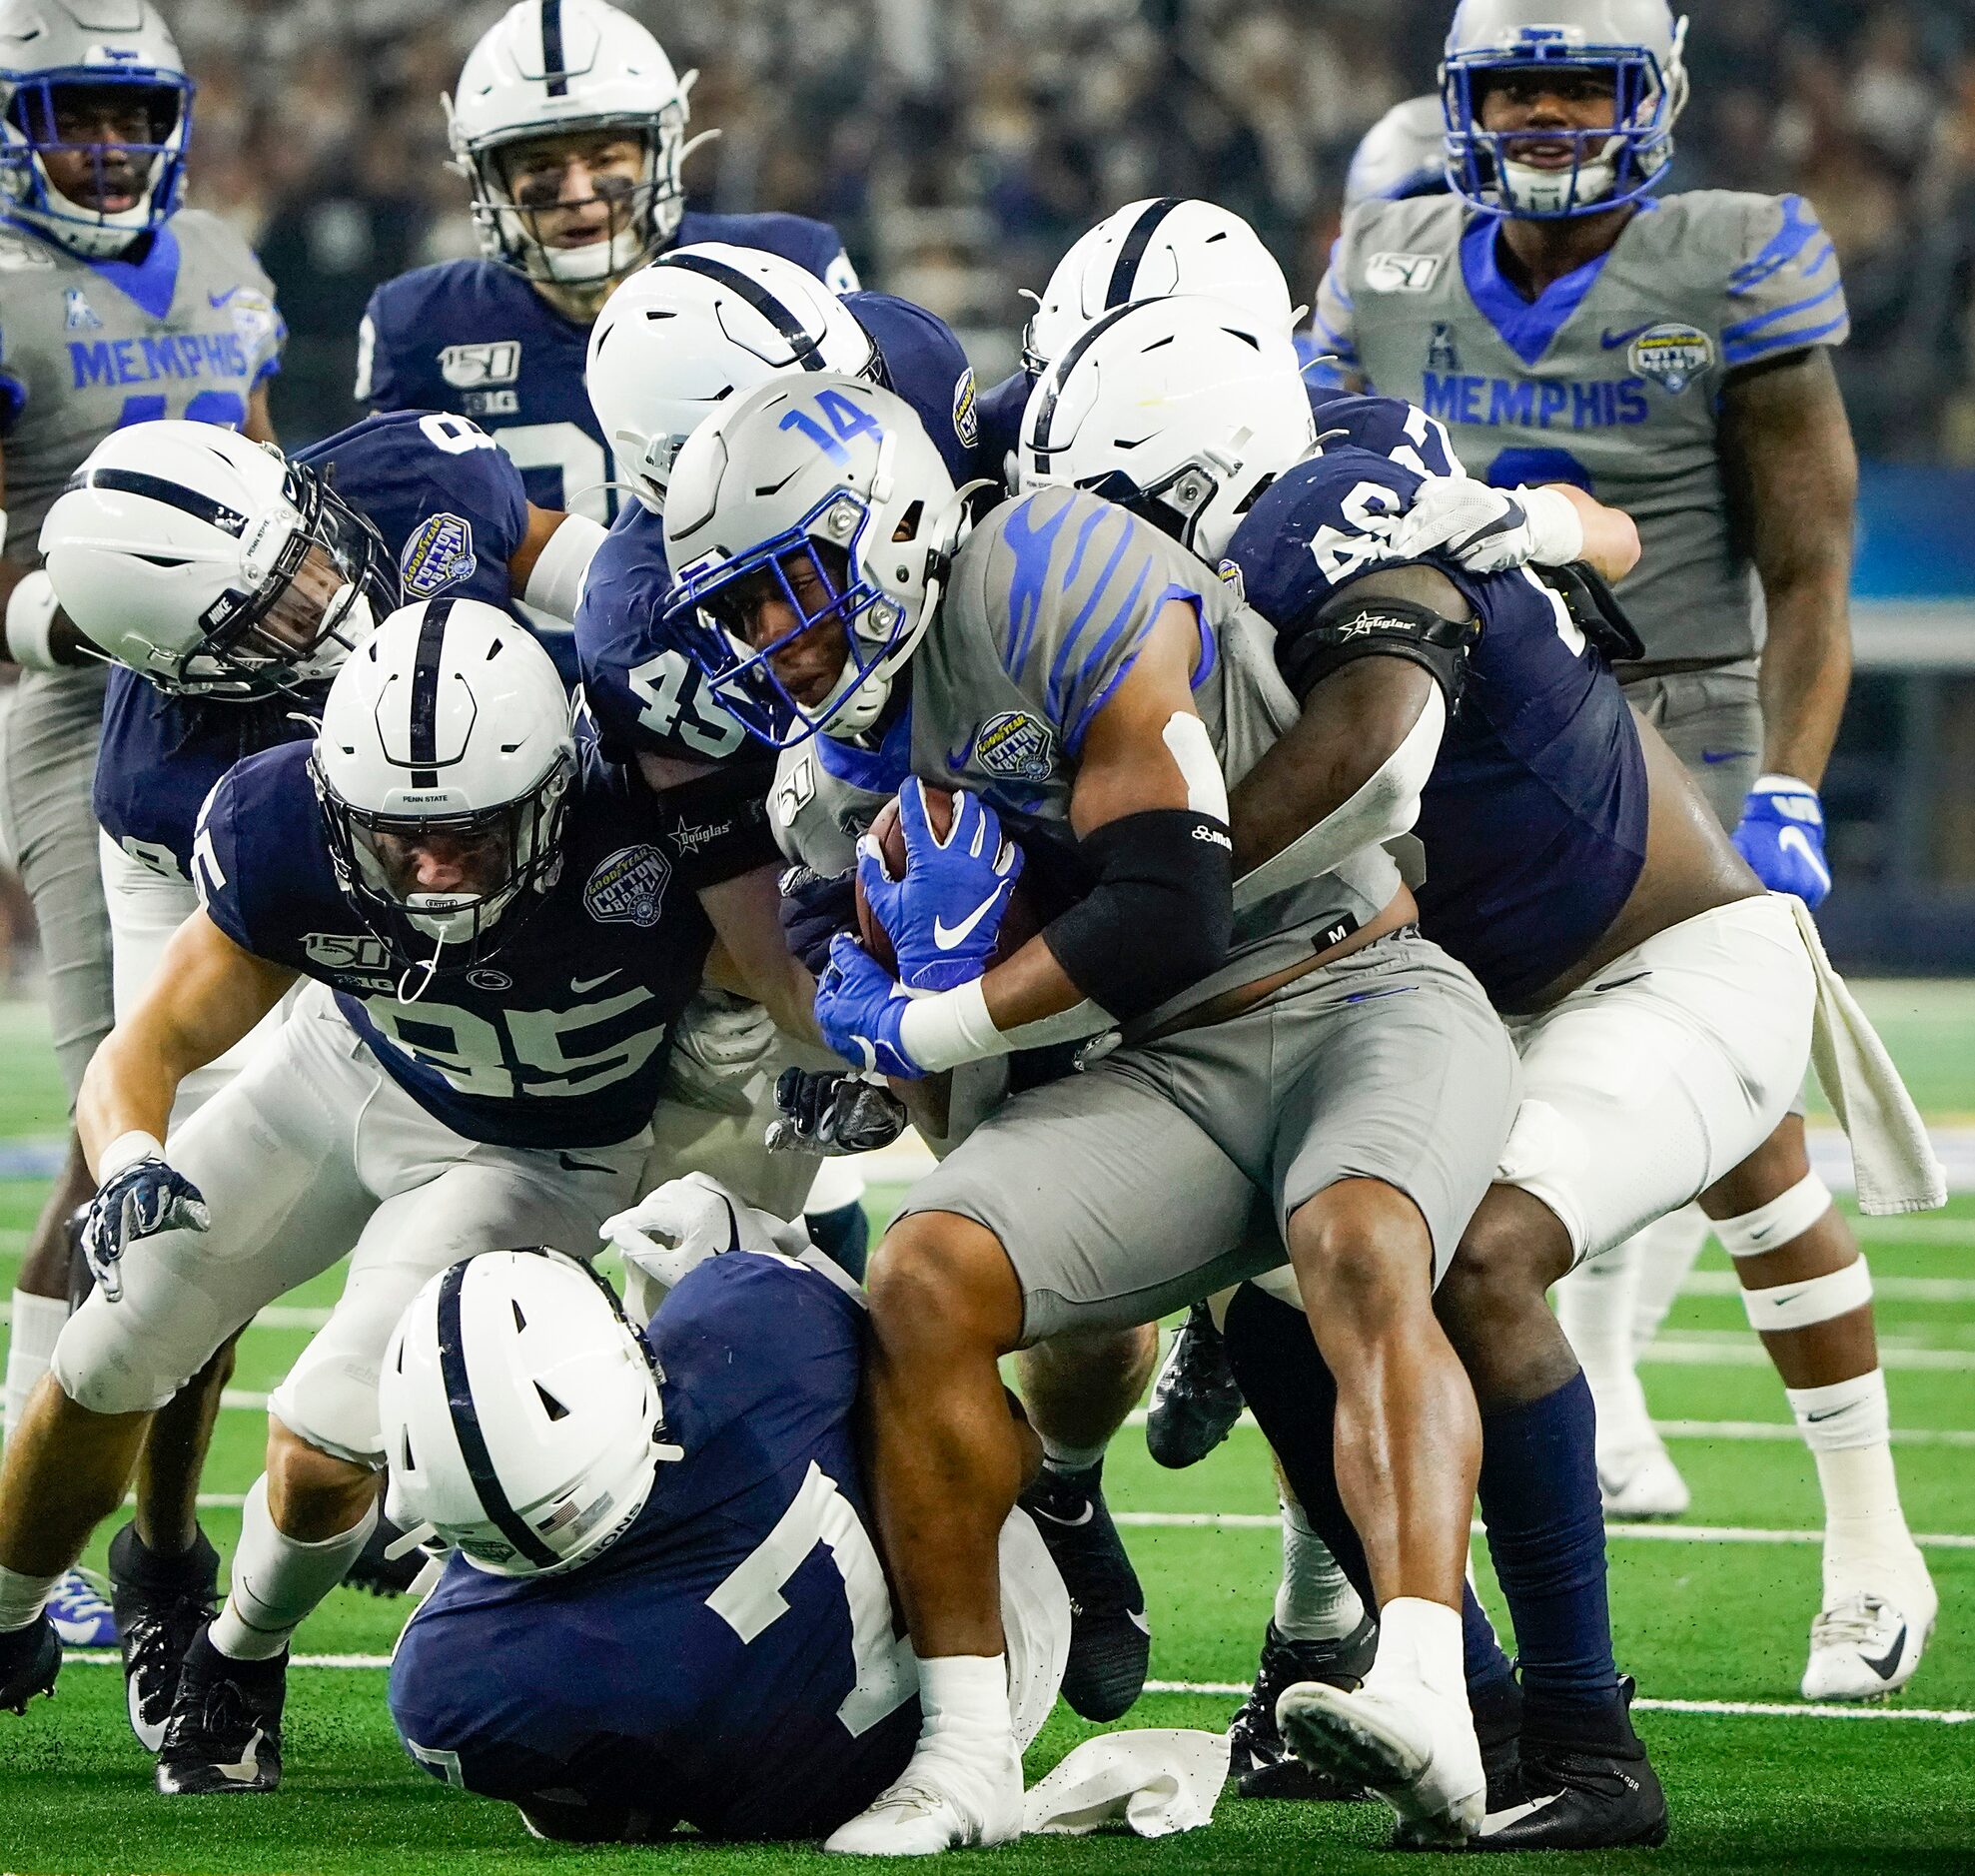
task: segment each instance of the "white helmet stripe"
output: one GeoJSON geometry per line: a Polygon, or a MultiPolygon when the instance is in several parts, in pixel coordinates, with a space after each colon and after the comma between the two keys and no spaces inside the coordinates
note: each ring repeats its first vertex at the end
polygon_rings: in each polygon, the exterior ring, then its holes
{"type": "Polygon", "coordinates": [[[1105,303],[1107,308],[1115,308],[1137,297],[1136,288],[1137,271],[1159,227],[1183,199],[1171,197],[1153,200],[1142,212],[1123,242],[1107,290],[1105,303]]]}
{"type": "Polygon", "coordinates": [[[556,98],[567,96],[568,86],[562,30],[562,0],[541,0],[540,24],[543,64],[547,95],[556,98]]]}

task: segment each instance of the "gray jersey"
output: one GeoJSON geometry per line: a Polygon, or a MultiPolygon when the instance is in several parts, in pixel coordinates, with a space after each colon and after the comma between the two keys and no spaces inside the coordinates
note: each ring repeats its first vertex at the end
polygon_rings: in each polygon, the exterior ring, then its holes
{"type": "Polygon", "coordinates": [[[1762,642],[1760,600],[1745,549],[1730,526],[1719,454],[1719,401],[1724,380],[1739,369],[1813,346],[1842,344],[1849,326],[1834,248],[1803,198],[1700,191],[1643,203],[1605,257],[1556,282],[1532,304],[1505,282],[1496,265],[1495,222],[1452,197],[1367,203],[1350,213],[1317,302],[1314,337],[1385,395],[1413,401],[1447,424],[1470,471],[1496,484],[1570,481],[1634,516],[1644,555],[1619,590],[1653,660],[1748,658],[1762,642]]]}
{"type": "Polygon", "coordinates": [[[246,420],[251,392],[276,370],[284,329],[273,305],[272,285],[245,243],[225,222],[209,214],[185,210],[156,232],[141,262],[86,261],[17,224],[0,221],[0,433],[4,440],[6,554],[19,561],[34,561],[41,522],[73,471],[99,441],[120,427],[168,417],[240,427],[246,420]]]}

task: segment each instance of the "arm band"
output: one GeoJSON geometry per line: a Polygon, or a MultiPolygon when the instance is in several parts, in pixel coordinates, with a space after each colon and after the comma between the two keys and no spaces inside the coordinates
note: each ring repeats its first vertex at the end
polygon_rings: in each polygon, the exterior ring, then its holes
{"type": "Polygon", "coordinates": [[[575,616],[588,563],[608,531],[600,522],[572,513],[566,515],[552,531],[536,559],[521,596],[525,604],[571,622],[575,616]]]}
{"type": "Polygon", "coordinates": [[[1429,671],[1444,692],[1450,713],[1458,705],[1470,650],[1481,631],[1479,620],[1452,621],[1430,606],[1398,598],[1355,595],[1348,591],[1331,599],[1308,620],[1279,631],[1275,650],[1280,671],[1301,703],[1317,684],[1347,663],[1366,656],[1393,656],[1413,661],[1429,671]]]}
{"type": "Polygon", "coordinates": [[[1151,1012],[1223,964],[1233,934],[1232,845],[1224,822],[1190,809],[1158,809],[1128,815],[1095,829],[1079,846],[1097,880],[1089,894],[1044,927],[1043,940],[1076,987],[1118,1021],[1130,1021],[1151,1012]]]}
{"type": "Polygon", "coordinates": [[[766,798],[773,771],[768,762],[744,761],[721,765],[707,773],[669,787],[654,796],[656,819],[684,884],[693,891],[717,885],[764,865],[780,865],[780,857],[769,821],[766,798]]]}
{"type": "Polygon", "coordinates": [[[1644,644],[1613,590],[1588,562],[1534,568],[1541,580],[1560,597],[1572,621],[1609,664],[1643,659],[1644,644]]]}
{"type": "Polygon", "coordinates": [[[5,611],[4,632],[6,655],[25,669],[50,671],[61,668],[51,646],[52,627],[60,606],[46,569],[36,569],[18,580],[10,594],[5,611]]]}

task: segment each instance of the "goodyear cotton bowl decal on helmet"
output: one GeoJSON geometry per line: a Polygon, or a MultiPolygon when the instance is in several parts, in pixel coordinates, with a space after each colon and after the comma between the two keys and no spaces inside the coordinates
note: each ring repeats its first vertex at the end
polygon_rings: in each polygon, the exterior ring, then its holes
{"type": "Polygon", "coordinates": [[[672,867],[660,849],[648,843],[619,849],[596,865],[584,888],[584,904],[592,918],[600,922],[628,923],[647,929],[656,925],[672,867]]]}
{"type": "Polygon", "coordinates": [[[449,511],[428,517],[409,538],[401,558],[401,574],[407,598],[427,598],[472,577],[477,567],[471,524],[464,518],[449,511]]]}
{"type": "Polygon", "coordinates": [[[1706,334],[1691,326],[1674,322],[1651,327],[1635,340],[1628,354],[1633,371],[1658,381],[1670,395],[1678,395],[1714,363],[1714,347],[1706,334]]]}
{"type": "Polygon", "coordinates": [[[998,713],[981,726],[974,744],[974,761],[986,773],[1012,780],[1037,781],[1048,779],[1055,767],[1055,735],[1050,726],[1032,714],[1017,711],[998,713]]]}
{"type": "Polygon", "coordinates": [[[955,434],[962,447],[971,450],[977,446],[979,438],[976,374],[970,365],[962,374],[956,385],[952,414],[955,434]]]}

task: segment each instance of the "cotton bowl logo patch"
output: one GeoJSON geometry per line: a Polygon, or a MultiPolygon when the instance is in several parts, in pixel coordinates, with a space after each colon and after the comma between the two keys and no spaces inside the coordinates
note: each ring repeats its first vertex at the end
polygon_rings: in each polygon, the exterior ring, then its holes
{"type": "Polygon", "coordinates": [[[410,537],[401,557],[401,575],[408,598],[426,598],[472,577],[477,566],[471,525],[465,518],[449,511],[428,517],[410,537]]]}
{"type": "Polygon", "coordinates": [[[596,865],[584,888],[583,901],[591,917],[599,922],[629,923],[647,929],[656,926],[672,867],[662,851],[654,845],[641,844],[620,849],[596,865]]]}
{"type": "Polygon", "coordinates": [[[1677,396],[1714,363],[1714,346],[1706,334],[1691,326],[1676,322],[1651,327],[1636,339],[1629,350],[1629,363],[1635,372],[1659,381],[1669,394],[1677,396]]]}
{"type": "Polygon", "coordinates": [[[989,719],[979,730],[973,746],[974,763],[989,774],[1013,780],[1036,781],[1046,780],[1055,768],[1055,735],[1050,726],[1029,712],[1002,712],[989,719]]]}
{"type": "Polygon", "coordinates": [[[970,366],[962,375],[956,384],[952,414],[955,434],[962,447],[971,450],[977,446],[979,435],[976,375],[970,366]]]}
{"type": "Polygon", "coordinates": [[[1217,576],[1239,602],[1246,603],[1245,578],[1239,565],[1231,558],[1223,558],[1216,568],[1217,576]]]}

